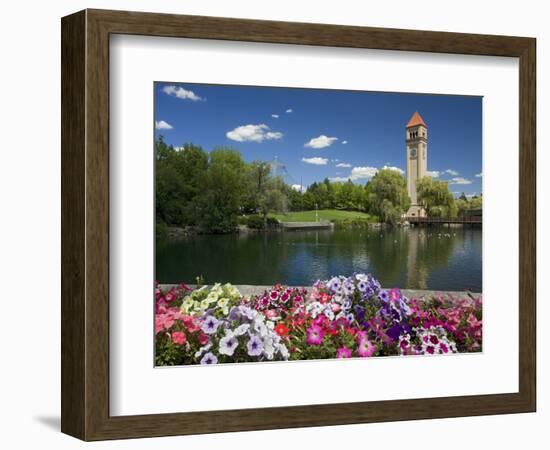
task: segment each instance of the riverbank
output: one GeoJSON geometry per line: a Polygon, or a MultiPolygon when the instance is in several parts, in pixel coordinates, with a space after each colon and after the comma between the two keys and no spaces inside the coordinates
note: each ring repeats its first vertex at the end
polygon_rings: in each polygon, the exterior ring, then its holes
{"type": "Polygon", "coordinates": [[[160,233],[157,233],[157,239],[163,239],[176,240],[185,238],[190,236],[201,235],[237,234],[241,233],[245,234],[252,233],[266,233],[310,229],[332,229],[336,228],[343,229],[358,229],[373,228],[378,229],[388,227],[388,225],[383,223],[362,221],[362,219],[347,219],[338,221],[298,222],[286,222],[270,223],[264,227],[252,227],[244,224],[240,224],[232,231],[225,233],[210,233],[197,227],[183,227],[167,226],[162,229],[160,233]]]}

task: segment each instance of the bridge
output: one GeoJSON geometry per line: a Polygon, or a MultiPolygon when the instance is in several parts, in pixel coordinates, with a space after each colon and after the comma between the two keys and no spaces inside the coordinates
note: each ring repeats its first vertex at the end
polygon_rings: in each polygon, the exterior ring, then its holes
{"type": "Polygon", "coordinates": [[[470,225],[478,224],[482,225],[482,216],[480,215],[478,216],[468,216],[446,217],[421,217],[411,216],[403,218],[411,224],[424,224],[428,225],[435,224],[472,224],[470,225]]]}

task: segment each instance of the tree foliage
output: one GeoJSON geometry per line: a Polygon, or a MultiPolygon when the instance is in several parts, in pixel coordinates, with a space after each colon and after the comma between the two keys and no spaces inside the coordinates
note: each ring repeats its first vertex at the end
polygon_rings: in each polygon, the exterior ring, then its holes
{"type": "Polygon", "coordinates": [[[367,209],[370,214],[378,216],[385,222],[395,224],[408,209],[410,205],[410,199],[408,195],[405,179],[399,172],[389,169],[382,169],[366,184],[366,199],[367,209]]]}
{"type": "Polygon", "coordinates": [[[417,195],[418,201],[426,211],[429,217],[455,217],[457,214],[457,205],[453,195],[449,190],[448,183],[444,181],[436,180],[431,177],[424,177],[417,181],[417,195]]]}
{"type": "Polygon", "coordinates": [[[331,181],[327,178],[320,182],[316,182],[304,189],[291,186],[273,173],[270,163],[263,161],[245,162],[239,151],[229,148],[217,148],[208,153],[198,146],[189,143],[177,149],[170,145],[160,136],[155,144],[156,150],[156,222],[165,226],[193,226],[210,233],[224,233],[234,231],[243,215],[255,215],[262,218],[264,228],[269,220],[269,214],[291,211],[304,211],[318,209],[333,209],[366,212],[389,223],[396,223],[410,205],[405,180],[397,171],[386,169],[380,171],[365,185],[348,181],[331,181]]]}

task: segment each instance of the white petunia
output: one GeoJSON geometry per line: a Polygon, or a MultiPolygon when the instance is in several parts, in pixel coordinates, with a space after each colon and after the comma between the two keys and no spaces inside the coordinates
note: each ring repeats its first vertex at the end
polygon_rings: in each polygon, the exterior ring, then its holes
{"type": "Polygon", "coordinates": [[[249,324],[242,324],[233,331],[233,334],[236,336],[241,336],[243,335],[249,330],[250,326],[249,324]]]}
{"type": "Polygon", "coordinates": [[[238,345],[238,341],[236,337],[231,333],[225,336],[220,340],[219,347],[219,353],[229,356],[233,356],[234,352],[238,345]]]}
{"type": "Polygon", "coordinates": [[[264,354],[266,355],[267,359],[272,360],[274,357],[275,348],[271,339],[266,339],[263,341],[264,349],[264,354]]]}
{"type": "Polygon", "coordinates": [[[208,351],[212,347],[212,343],[210,342],[204,346],[200,347],[198,351],[196,352],[194,356],[197,358],[201,356],[204,352],[208,351]]]}

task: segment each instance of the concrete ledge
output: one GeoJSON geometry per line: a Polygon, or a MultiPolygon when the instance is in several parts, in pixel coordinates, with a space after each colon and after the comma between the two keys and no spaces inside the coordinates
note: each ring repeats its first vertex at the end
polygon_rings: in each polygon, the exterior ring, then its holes
{"type": "MultiPolygon", "coordinates": [[[[426,290],[418,290],[400,289],[403,295],[410,299],[417,299],[434,296],[443,298],[442,300],[450,301],[467,298],[474,299],[482,298],[482,293],[474,293],[470,291],[448,291],[426,290]]],[[[273,286],[261,285],[234,285],[243,296],[249,296],[263,294],[265,290],[270,290],[273,286]]],[[[177,286],[173,284],[161,284],[160,287],[164,290],[177,286]]],[[[197,286],[189,284],[188,286],[194,289],[197,286]]],[[[312,287],[305,287],[309,291],[312,287]]]]}

